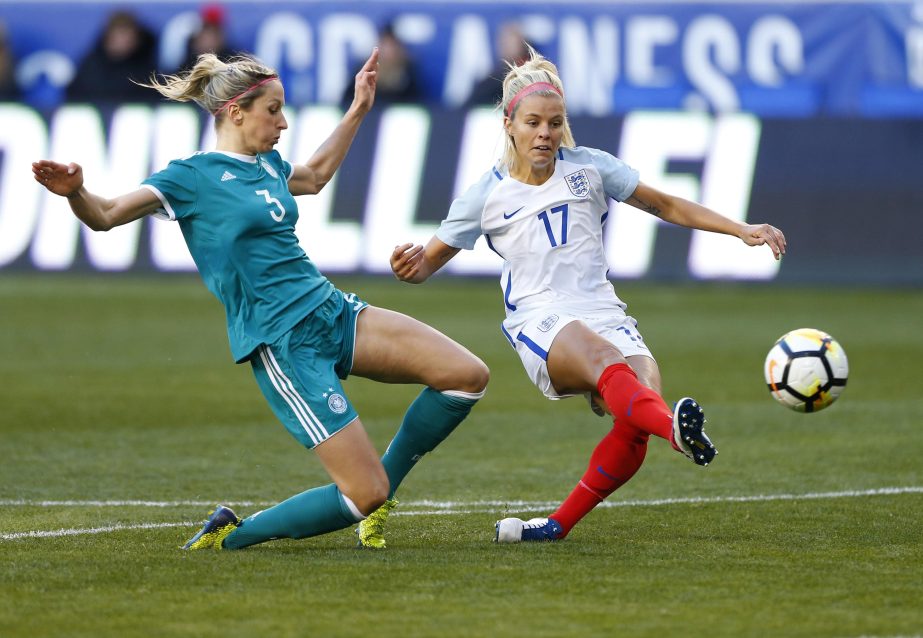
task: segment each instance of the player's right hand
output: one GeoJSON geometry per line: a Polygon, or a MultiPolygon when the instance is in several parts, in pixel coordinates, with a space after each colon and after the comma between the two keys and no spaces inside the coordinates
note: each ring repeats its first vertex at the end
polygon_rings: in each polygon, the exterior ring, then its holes
{"type": "Polygon", "coordinates": [[[393,272],[397,279],[405,282],[414,283],[414,278],[418,273],[423,257],[423,246],[410,243],[406,243],[395,247],[390,257],[390,264],[393,272]]]}
{"type": "Polygon", "coordinates": [[[42,160],[32,163],[32,170],[34,179],[48,190],[54,194],[67,197],[76,194],[83,185],[82,167],[76,163],[64,164],[48,160],[42,160]]]}

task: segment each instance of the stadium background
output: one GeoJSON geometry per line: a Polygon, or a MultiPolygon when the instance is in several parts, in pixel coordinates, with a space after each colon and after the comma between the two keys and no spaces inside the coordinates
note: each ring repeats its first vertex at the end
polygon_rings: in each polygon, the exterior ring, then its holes
{"type": "MultiPolygon", "coordinates": [[[[424,98],[419,105],[382,106],[369,118],[340,174],[320,198],[302,198],[299,234],[311,257],[327,272],[386,272],[389,247],[403,241],[425,241],[456,195],[490,166],[496,154],[499,122],[489,108],[466,109],[465,97],[495,62],[494,37],[502,24],[517,19],[531,42],[560,66],[577,140],[610,151],[639,168],[645,181],[710,205],[733,217],[772,221],[788,233],[793,250],[780,267],[725,238],[704,237],[665,227],[626,207],[615,206],[607,226],[613,278],[776,280],[782,282],[923,284],[923,222],[919,167],[923,161],[923,8],[914,2],[744,2],[608,3],[416,2],[309,2],[225,3],[225,27],[234,49],[253,51],[279,70],[286,85],[292,127],[279,147],[287,158],[306,157],[338,117],[340,96],[386,21],[392,24],[420,68],[424,98]]],[[[24,181],[23,166],[39,155],[83,162],[90,186],[105,194],[132,186],[173,158],[211,145],[213,127],[191,107],[111,104],[66,104],[63,90],[118,2],[0,2],[0,22],[6,23],[24,101],[0,105],[0,270],[187,271],[193,267],[175,227],[147,219],[99,238],[67,219],[66,204],[24,181]]],[[[173,71],[199,18],[199,3],[168,2],[133,3],[132,10],[158,37],[158,68],[173,71]]],[[[449,268],[460,274],[499,272],[499,261],[482,245],[449,268]]]]}
{"type": "MultiPolygon", "coordinates": [[[[84,232],[58,198],[46,197],[28,176],[28,162],[41,157],[80,161],[92,190],[109,195],[129,188],[169,159],[212,144],[210,121],[184,105],[67,103],[61,86],[118,2],[0,2],[24,96],[0,107],[0,636],[478,636],[516,633],[534,636],[921,636],[923,398],[919,392],[923,269],[920,168],[923,161],[923,8],[916,2],[226,2],[231,41],[278,64],[288,87],[290,126],[282,154],[304,158],[341,113],[337,94],[385,21],[393,21],[426,72],[428,92],[421,104],[381,107],[370,115],[337,179],[318,197],[302,199],[299,234],[308,252],[342,288],[424,320],[474,350],[492,369],[490,389],[469,420],[404,482],[385,552],[356,552],[351,529],[305,541],[279,541],[234,554],[194,555],[177,550],[217,498],[247,514],[327,479],[322,467],[277,425],[244,366],[230,365],[221,309],[193,274],[175,225],[150,219],[109,233],[84,232]],[[405,286],[382,272],[394,242],[427,239],[455,193],[490,165],[499,125],[491,109],[462,107],[465,93],[492,59],[495,30],[519,18],[538,48],[561,65],[578,142],[607,149],[638,165],[645,180],[748,219],[773,221],[787,232],[790,251],[779,266],[760,250],[740,253],[733,241],[716,243],[616,206],[607,223],[612,276],[658,356],[669,401],[690,392],[704,403],[721,457],[703,473],[657,440],[637,477],[591,514],[563,544],[498,546],[489,542],[497,517],[544,515],[571,489],[607,425],[578,400],[549,403],[531,386],[497,327],[502,314],[492,254],[475,251],[425,287],[405,286]],[[801,325],[826,329],[844,345],[852,364],[849,386],[834,407],[814,415],[795,414],[774,403],[761,380],[762,359],[775,337],[801,325]]],[[[383,451],[417,389],[349,379],[347,387],[375,444],[383,451]]],[[[165,1],[129,5],[157,34],[165,71],[199,16],[197,3],[165,1]]]]}

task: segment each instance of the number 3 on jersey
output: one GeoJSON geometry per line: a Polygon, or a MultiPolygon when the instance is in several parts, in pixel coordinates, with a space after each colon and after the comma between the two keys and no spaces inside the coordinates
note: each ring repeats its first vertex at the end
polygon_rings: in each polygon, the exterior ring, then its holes
{"type": "Polygon", "coordinates": [[[269,191],[264,189],[255,191],[255,194],[264,198],[266,202],[278,208],[279,212],[278,214],[274,211],[270,209],[270,214],[276,222],[281,222],[285,216],[286,211],[278,199],[270,196],[269,191]]]}
{"type": "Polygon", "coordinates": [[[560,243],[563,247],[567,242],[568,210],[568,203],[563,205],[550,208],[550,213],[553,215],[560,213],[560,234],[559,232],[560,241],[556,241],[555,233],[552,228],[552,221],[556,221],[556,218],[549,218],[549,211],[543,211],[536,216],[542,221],[549,240],[552,247],[557,247],[560,243]]]}

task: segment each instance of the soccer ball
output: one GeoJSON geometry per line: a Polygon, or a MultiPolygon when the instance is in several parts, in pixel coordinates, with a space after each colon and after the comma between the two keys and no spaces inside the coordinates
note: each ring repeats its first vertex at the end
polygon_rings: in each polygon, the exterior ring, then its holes
{"type": "Polygon", "coordinates": [[[838,398],[846,385],[848,374],[848,362],[845,352],[838,342],[829,335],[817,329],[803,328],[789,332],[776,341],[766,357],[764,368],[766,382],[773,397],[783,405],[793,410],[801,412],[816,412],[829,406],[838,398]]]}

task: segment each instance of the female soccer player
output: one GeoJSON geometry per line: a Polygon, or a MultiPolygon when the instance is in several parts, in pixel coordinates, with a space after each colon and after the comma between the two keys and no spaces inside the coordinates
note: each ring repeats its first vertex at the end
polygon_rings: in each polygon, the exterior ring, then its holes
{"type": "Polygon", "coordinates": [[[768,224],[749,225],[735,222],[705,207],[662,192],[639,181],[637,172],[615,157],[600,150],[576,146],[568,124],[563,89],[555,66],[533,51],[530,59],[509,69],[503,83],[505,150],[499,164],[452,204],[447,217],[426,247],[405,244],[395,248],[390,263],[398,280],[422,283],[464,248],[471,249],[480,234],[504,261],[501,281],[506,317],[501,329],[519,355],[530,379],[550,400],[586,393],[596,411],[614,415],[614,427],[593,450],[587,470],[567,499],[548,517],[524,521],[511,517],[496,523],[497,542],[563,539],[583,516],[635,474],[644,459],[650,434],[662,438],[700,466],[711,462],[717,451],[703,430],[705,420],[702,408],[692,398],[680,398],[672,411],[660,396],[661,378],[654,358],[608,280],[602,229],[609,198],[623,201],[674,224],[737,236],[749,246],[768,244],[777,259],[785,252],[783,233],[768,224]]]}
{"type": "MultiPolygon", "coordinates": [[[[380,517],[392,507],[394,491],[419,458],[436,447],[463,420],[487,387],[488,369],[476,356],[435,330],[403,314],[369,306],[355,295],[342,293],[316,269],[299,245],[294,230],[299,215],[293,196],[316,193],[334,176],[374,100],[378,57],[376,48],[355,78],[355,98],[336,129],[305,165],[289,164],[273,148],[288,125],[283,113],[284,91],[277,74],[251,57],[241,57],[225,64],[213,55],[203,55],[187,74],[152,79],[150,86],[172,101],[193,101],[216,117],[217,149],[176,160],[144,181],[140,189],[109,200],[86,190],[80,165],[41,161],[33,163],[34,178],[53,193],[66,197],[75,215],[92,230],[107,230],[154,213],[177,221],[206,286],[224,304],[232,354],[237,362],[249,362],[263,393],[278,418],[298,441],[315,451],[334,483],[306,491],[241,521],[230,508],[218,506],[184,549],[235,549],[278,538],[304,538],[352,526],[377,509],[380,517]],[[401,426],[381,461],[340,382],[348,373],[390,383],[419,383],[426,386],[409,408],[401,426]]],[[[384,546],[376,520],[359,529],[361,545],[384,546]]]]}

